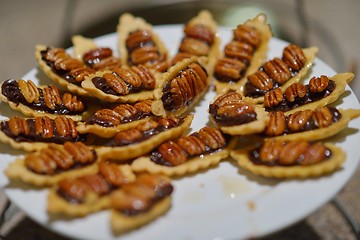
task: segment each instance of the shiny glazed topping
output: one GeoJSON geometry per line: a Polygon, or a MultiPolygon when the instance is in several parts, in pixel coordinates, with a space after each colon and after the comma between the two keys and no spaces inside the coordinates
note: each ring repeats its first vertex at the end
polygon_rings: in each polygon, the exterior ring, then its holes
{"type": "Polygon", "coordinates": [[[234,92],[230,92],[225,94],[224,94],[217,98],[209,107],[209,112],[216,123],[225,126],[230,126],[243,124],[251,122],[257,119],[257,115],[255,111],[254,105],[246,102],[242,100],[242,96],[238,93],[234,92]]]}
{"type": "Polygon", "coordinates": [[[208,84],[207,79],[208,76],[206,71],[199,63],[193,62],[188,67],[181,71],[179,73],[176,77],[168,81],[163,88],[163,94],[161,99],[164,105],[164,109],[168,111],[177,110],[184,106],[188,106],[193,102],[195,98],[206,90],[208,84]]]}
{"type": "Polygon", "coordinates": [[[118,166],[114,163],[100,162],[99,165],[99,172],[95,174],[89,175],[84,176],[72,179],[71,178],[60,181],[57,192],[59,196],[60,196],[69,202],[73,204],[80,204],[86,202],[86,198],[90,193],[94,194],[99,197],[110,194],[114,190],[128,183],[129,179],[123,174],[118,166]]]}
{"type": "Polygon", "coordinates": [[[156,150],[151,153],[150,159],[156,163],[161,165],[170,166],[176,166],[181,164],[187,161],[192,157],[210,153],[214,152],[223,148],[226,146],[226,140],[222,133],[218,129],[207,127],[205,127],[194,133],[189,136],[180,137],[180,138],[174,141],[170,140],[160,145],[156,150]]]}
{"type": "Polygon", "coordinates": [[[133,216],[150,210],[153,206],[155,204],[162,199],[168,196],[170,196],[173,191],[173,187],[169,179],[163,176],[159,175],[154,175],[144,174],[137,177],[137,179],[133,182],[123,185],[121,189],[114,192],[111,196],[111,206],[118,211],[123,214],[129,216],[133,216]]]}
{"type": "Polygon", "coordinates": [[[121,65],[121,63],[120,59],[113,56],[112,51],[110,48],[97,48],[89,51],[84,54],[83,58],[83,62],[89,67],[96,70],[101,70],[110,69],[110,70],[121,65]]]}
{"type": "Polygon", "coordinates": [[[20,103],[29,107],[34,110],[43,111],[50,113],[61,114],[67,114],[69,115],[79,113],[85,111],[84,103],[75,96],[68,93],[61,95],[58,89],[54,86],[47,86],[42,89],[36,87],[32,81],[28,80],[29,81],[21,80],[17,81],[13,79],[9,79],[4,82],[1,90],[3,95],[6,96],[9,101],[19,104],[20,103]]]}
{"type": "Polygon", "coordinates": [[[314,77],[310,80],[309,84],[305,85],[299,83],[295,83],[289,86],[284,93],[279,87],[266,93],[264,97],[264,105],[267,111],[287,111],[298,107],[321,99],[331,94],[331,92],[336,88],[336,83],[327,77],[323,75],[319,77],[314,77]]]}
{"type": "Polygon", "coordinates": [[[306,58],[301,48],[293,44],[289,44],[284,50],[282,59],[278,58],[265,62],[261,68],[256,72],[248,76],[248,80],[245,86],[245,95],[252,97],[258,97],[262,96],[267,92],[284,84],[291,78],[297,74],[302,68],[306,62],[306,58]]]}
{"type": "Polygon", "coordinates": [[[317,143],[313,143],[305,141],[295,141],[285,142],[277,140],[272,140],[264,141],[263,145],[249,153],[250,160],[255,164],[271,166],[279,166],[310,165],[319,163],[325,161],[331,157],[331,151],[325,147],[322,143],[318,142],[317,143]]]}
{"type": "Polygon", "coordinates": [[[104,73],[102,77],[93,77],[92,81],[95,87],[107,94],[118,95],[125,95],[142,91],[143,90],[153,90],[155,87],[155,76],[145,67],[140,65],[138,66],[133,66],[129,68],[125,68],[117,67],[113,69],[111,73],[104,73]]]}
{"type": "Polygon", "coordinates": [[[224,53],[225,57],[219,60],[215,66],[214,75],[218,81],[227,82],[238,82],[245,73],[250,63],[254,53],[261,42],[261,35],[254,29],[245,25],[238,25],[236,29],[233,32],[233,40],[225,46],[224,53]]]}
{"type": "Polygon", "coordinates": [[[141,142],[146,140],[162,132],[167,130],[178,126],[182,124],[183,120],[178,118],[173,117],[171,118],[158,118],[155,120],[150,119],[143,123],[138,124],[135,128],[119,132],[111,139],[100,139],[96,142],[92,143],[95,145],[108,146],[116,147],[114,146],[125,146],[141,142]]]}
{"type": "Polygon", "coordinates": [[[45,50],[41,51],[42,60],[51,68],[53,72],[61,77],[67,81],[76,85],[80,86],[85,77],[95,72],[95,70],[90,68],[85,65],[80,61],[76,59],[71,57],[70,55],[66,53],[64,49],[60,48],[49,48],[49,47],[45,50]]]}
{"type": "Polygon", "coordinates": [[[81,142],[65,142],[62,149],[51,144],[48,148],[41,150],[37,152],[28,154],[25,158],[25,166],[31,171],[38,174],[50,175],[54,175],[68,170],[73,169],[79,168],[93,163],[96,159],[96,155],[95,151],[91,149],[81,142]]]}
{"type": "Polygon", "coordinates": [[[0,125],[1,131],[5,133],[9,137],[13,139],[18,142],[49,142],[62,144],[68,141],[74,142],[83,140],[83,136],[78,135],[74,122],[71,118],[67,118],[63,116],[56,117],[54,120],[46,116],[44,117],[38,117],[30,119],[26,119],[18,117],[12,117],[7,121],[2,121],[0,125]]]}
{"type": "Polygon", "coordinates": [[[167,56],[160,53],[158,48],[154,42],[153,37],[151,32],[147,30],[138,30],[129,34],[128,38],[126,40],[126,47],[129,53],[128,62],[130,66],[144,65],[162,72],[166,71],[168,67],[168,64],[166,60],[167,56]]]}
{"type": "Polygon", "coordinates": [[[86,119],[86,124],[97,124],[104,127],[112,127],[117,126],[121,124],[127,123],[145,118],[152,115],[151,108],[152,100],[145,100],[134,104],[121,104],[117,106],[112,109],[103,109],[99,110],[93,115],[86,119]]]}
{"type": "Polygon", "coordinates": [[[269,113],[270,120],[268,125],[264,133],[269,136],[276,136],[293,133],[312,130],[327,127],[341,119],[341,114],[336,108],[332,107],[323,107],[317,109],[314,111],[308,109],[303,111],[299,111],[287,116],[281,111],[273,112],[269,113]]]}
{"type": "Polygon", "coordinates": [[[214,42],[215,37],[215,33],[210,30],[207,26],[200,24],[187,24],[184,29],[185,36],[182,41],[179,47],[179,51],[173,59],[172,63],[173,65],[177,62],[183,60],[184,58],[188,58],[192,56],[206,56],[209,54],[211,46],[214,42]]]}

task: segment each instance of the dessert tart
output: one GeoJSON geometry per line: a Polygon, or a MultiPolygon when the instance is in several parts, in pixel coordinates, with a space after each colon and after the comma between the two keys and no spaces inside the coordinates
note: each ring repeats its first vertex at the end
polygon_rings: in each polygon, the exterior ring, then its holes
{"type": "Polygon", "coordinates": [[[125,13],[120,16],[117,28],[118,38],[118,47],[123,65],[134,66],[142,65],[160,72],[165,72],[169,66],[168,57],[168,52],[164,44],[159,37],[153,30],[152,25],[148,23],[143,19],[139,17],[135,17],[129,13],[125,13]]]}
{"type": "Polygon", "coordinates": [[[126,67],[117,67],[111,70],[98,71],[95,73],[87,76],[81,85],[89,94],[101,100],[109,102],[135,102],[153,98],[153,91],[156,85],[157,79],[160,75],[154,74],[151,70],[141,65],[136,66],[126,67]]]}
{"type": "Polygon", "coordinates": [[[300,83],[293,83],[283,92],[279,87],[266,93],[264,97],[264,106],[266,110],[270,112],[279,111],[283,111],[287,115],[291,114],[297,111],[307,109],[313,110],[319,107],[325,106],[336,101],[338,98],[345,90],[346,85],[353,79],[354,75],[353,73],[339,73],[330,78],[324,75],[317,77],[312,77],[309,83],[305,85],[300,83]]]}
{"type": "Polygon", "coordinates": [[[72,38],[74,57],[79,60],[83,62],[86,66],[93,69],[97,71],[102,70],[108,69],[110,70],[116,67],[121,66],[121,59],[113,55],[112,49],[107,47],[98,47],[94,41],[90,38],[86,38],[80,35],[74,35],[72,38]]]}
{"type": "Polygon", "coordinates": [[[219,55],[219,50],[220,40],[217,31],[217,24],[214,20],[212,14],[206,10],[201,10],[197,16],[193,18],[185,25],[183,30],[184,36],[181,42],[177,54],[173,58],[171,63],[173,65],[185,58],[189,58],[193,56],[205,56],[208,58],[208,62],[206,66],[209,76],[212,76],[213,69],[219,55]]]}
{"type": "Polygon", "coordinates": [[[35,55],[37,61],[40,69],[51,79],[62,87],[68,90],[72,93],[77,94],[83,96],[87,96],[88,94],[85,89],[81,88],[81,82],[90,74],[95,73],[95,70],[86,66],[84,63],[77,59],[72,57],[62,48],[58,48],[50,47],[43,45],[37,45],[35,55]]]}
{"type": "Polygon", "coordinates": [[[303,178],[318,177],[333,172],[341,167],[342,164],[345,160],[346,154],[338,147],[332,144],[328,143],[302,141],[284,141],[271,139],[264,142],[260,147],[256,147],[252,149],[244,149],[232,151],[230,155],[235,159],[240,167],[249,171],[256,175],[267,177],[280,178],[303,178]]]}
{"type": "Polygon", "coordinates": [[[135,181],[136,176],[133,173],[128,165],[118,165],[114,163],[110,163],[101,161],[98,167],[98,172],[91,174],[73,178],[62,179],[53,189],[49,191],[47,209],[50,214],[55,215],[73,217],[81,217],[110,207],[110,197],[112,192],[131,182],[135,181]]]}
{"type": "Polygon", "coordinates": [[[223,53],[224,56],[217,61],[214,71],[216,92],[219,94],[225,93],[231,90],[235,91],[240,89],[243,86],[247,76],[255,72],[262,64],[266,56],[268,49],[268,45],[272,35],[271,27],[267,22],[267,18],[265,14],[259,14],[254,18],[249,20],[237,26],[237,28],[233,30],[233,38],[225,47],[223,53]]]}
{"type": "Polygon", "coordinates": [[[186,58],[169,68],[167,72],[163,74],[163,75],[154,91],[154,101],[152,105],[152,111],[155,115],[162,116],[180,116],[190,111],[191,108],[198,102],[208,89],[210,81],[207,71],[204,66],[206,65],[206,57],[193,57],[189,58],[186,58]]]}
{"type": "Polygon", "coordinates": [[[26,183],[41,187],[50,186],[57,184],[60,181],[66,178],[73,178],[98,172],[97,156],[95,151],[81,142],[66,142],[62,145],[49,144],[49,147],[28,154],[23,158],[18,158],[13,162],[8,165],[4,172],[8,178],[14,180],[18,179],[26,183]]]}
{"type": "Polygon", "coordinates": [[[97,111],[92,115],[86,119],[82,122],[78,122],[76,128],[77,131],[82,134],[87,133],[92,133],[98,136],[108,138],[114,136],[117,132],[127,130],[135,127],[139,124],[143,123],[149,120],[149,118],[153,116],[151,109],[152,100],[145,100],[133,104],[125,103],[119,104],[114,107],[110,108],[104,108],[97,111]]]}
{"type": "Polygon", "coordinates": [[[231,141],[231,137],[223,135],[218,129],[208,127],[203,127],[202,129],[187,136],[183,136],[175,140],[170,140],[163,143],[149,154],[149,156],[144,156],[137,159],[132,162],[131,166],[134,172],[147,172],[153,174],[163,174],[169,176],[180,176],[197,172],[204,169],[207,169],[218,164],[222,160],[228,157],[231,149],[234,147],[235,141],[231,141]]]}
{"type": "Polygon", "coordinates": [[[14,149],[22,149],[26,151],[34,151],[49,147],[49,143],[63,144],[69,141],[73,142],[84,141],[85,137],[84,135],[80,135],[76,130],[76,124],[72,119],[64,116],[59,116],[52,119],[46,116],[42,117],[30,118],[27,119],[16,116],[0,122],[0,141],[10,144],[14,149]]]}
{"type": "Polygon", "coordinates": [[[147,153],[162,143],[170,139],[176,138],[183,134],[191,124],[194,115],[189,115],[183,118],[177,118],[173,117],[152,119],[138,125],[134,128],[119,132],[109,139],[102,139],[98,142],[93,143],[98,146],[97,151],[98,154],[101,159],[109,159],[122,162],[128,161],[147,153]]]}
{"type": "Polygon", "coordinates": [[[137,177],[135,181],[127,184],[118,190],[115,191],[111,196],[111,208],[112,208],[110,221],[112,230],[115,235],[119,235],[140,227],[154,220],[160,216],[166,213],[171,206],[171,195],[173,191],[173,187],[170,180],[164,176],[160,175],[156,175],[142,174],[137,177]]]}
{"type": "Polygon", "coordinates": [[[269,120],[269,115],[262,106],[258,105],[254,103],[253,99],[247,98],[243,98],[241,94],[237,92],[228,92],[217,97],[214,102],[210,104],[209,108],[210,118],[220,129],[223,132],[232,135],[248,135],[263,132],[269,120]]]}
{"type": "Polygon", "coordinates": [[[285,91],[291,84],[299,82],[309,71],[313,64],[318,48],[313,47],[302,49],[296,45],[291,44],[284,48],[282,59],[279,58],[275,58],[266,62],[255,72],[247,76],[247,80],[240,92],[245,96],[253,98],[257,102],[264,102],[264,95],[271,90],[278,88],[285,91]]]}
{"type": "Polygon", "coordinates": [[[43,116],[47,116],[54,119],[56,116],[61,115],[71,118],[77,121],[81,120],[82,116],[86,114],[86,109],[84,101],[83,101],[76,96],[69,93],[60,93],[59,89],[53,85],[37,87],[31,80],[26,81],[21,79],[19,80],[10,79],[5,81],[1,84],[1,90],[0,99],[4,102],[8,103],[11,108],[20,112],[27,116],[34,117],[43,116]]]}
{"type": "Polygon", "coordinates": [[[334,135],[346,128],[351,120],[360,116],[360,109],[338,109],[334,107],[328,107],[326,106],[317,108],[314,110],[306,109],[297,111],[287,116],[282,111],[272,112],[269,114],[270,120],[265,130],[262,135],[267,138],[271,138],[285,140],[310,140],[312,141],[324,139],[334,135]]]}

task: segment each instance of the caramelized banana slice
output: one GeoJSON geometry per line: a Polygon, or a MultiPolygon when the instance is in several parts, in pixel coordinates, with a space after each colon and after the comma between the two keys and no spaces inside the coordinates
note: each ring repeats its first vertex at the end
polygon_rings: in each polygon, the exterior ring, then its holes
{"type": "Polygon", "coordinates": [[[136,176],[133,173],[128,165],[118,165],[114,163],[108,163],[103,161],[99,163],[98,170],[96,173],[86,175],[78,177],[67,178],[63,179],[49,192],[47,209],[50,214],[64,215],[71,217],[80,217],[111,207],[110,200],[110,196],[114,190],[118,189],[131,182],[135,181],[136,176]]]}
{"type": "Polygon", "coordinates": [[[217,32],[217,24],[214,20],[212,15],[208,10],[203,10],[198,13],[198,15],[190,20],[184,27],[183,31],[185,36],[184,36],[178,49],[178,53],[174,57],[172,61],[172,66],[185,58],[189,58],[193,56],[204,56],[208,57],[208,61],[206,67],[209,76],[212,76],[215,63],[217,61],[219,54],[219,49],[220,39],[217,32]]]}
{"type": "Polygon", "coordinates": [[[143,19],[139,17],[135,17],[129,13],[125,13],[120,16],[117,28],[118,38],[118,47],[123,65],[133,66],[142,65],[160,72],[165,72],[169,66],[167,58],[168,56],[168,52],[164,44],[159,37],[153,30],[152,26],[143,19]]]}
{"type": "Polygon", "coordinates": [[[37,186],[41,186],[41,187],[54,185],[65,178],[77,177],[89,174],[96,173],[98,168],[97,163],[96,165],[97,157],[95,151],[81,142],[65,142],[64,145],[49,144],[49,148],[42,149],[36,152],[27,154],[24,158],[18,158],[7,167],[4,172],[9,179],[19,179],[24,182],[37,186]]]}
{"type": "Polygon", "coordinates": [[[160,175],[152,175],[144,174],[137,177],[137,179],[133,182],[125,185],[120,189],[114,192],[111,196],[111,205],[112,209],[111,216],[111,227],[114,234],[116,235],[124,233],[140,227],[148,223],[162,215],[171,207],[171,196],[173,189],[170,179],[160,175]]]}
{"type": "Polygon", "coordinates": [[[189,111],[191,107],[195,105],[205,93],[209,86],[209,76],[206,70],[203,66],[207,64],[203,62],[207,59],[204,57],[199,58],[193,57],[184,59],[173,66],[162,76],[154,92],[154,97],[155,99],[152,106],[152,111],[155,115],[162,116],[180,116],[189,111]]]}
{"type": "Polygon", "coordinates": [[[216,92],[220,94],[233,90],[234,91],[241,89],[245,83],[247,76],[255,72],[262,64],[266,56],[268,49],[268,45],[272,35],[270,26],[267,22],[267,18],[265,14],[260,14],[253,18],[237,26],[237,28],[233,30],[233,40],[227,44],[223,52],[223,57],[216,63],[214,71],[216,92]]]}
{"type": "Polygon", "coordinates": [[[259,70],[247,76],[247,80],[240,91],[242,95],[253,98],[255,102],[259,103],[264,101],[264,95],[268,92],[276,88],[283,90],[287,89],[291,84],[299,82],[308,72],[312,66],[316,56],[318,49],[313,47],[302,49],[296,45],[290,44],[284,48],[283,54],[282,58],[275,58],[264,63],[259,70]]]}
{"type": "Polygon", "coordinates": [[[194,115],[189,115],[184,118],[177,118],[173,117],[169,118],[159,118],[154,120],[150,120],[142,124],[138,124],[135,128],[119,132],[115,136],[102,146],[96,143],[93,145],[98,145],[97,152],[100,158],[107,159],[111,159],[115,161],[125,161],[133,159],[147,153],[165,141],[179,137],[191,124],[194,115]]]}
{"type": "Polygon", "coordinates": [[[84,135],[80,135],[76,130],[75,122],[70,118],[59,116],[54,119],[53,120],[46,116],[42,117],[30,118],[27,119],[19,117],[12,117],[8,120],[0,121],[0,140],[4,143],[9,143],[13,148],[20,149],[27,151],[35,151],[48,147],[50,143],[61,144],[68,141],[75,142],[80,141],[84,141],[84,135]]]}
{"type": "Polygon", "coordinates": [[[211,103],[209,107],[210,119],[220,128],[222,132],[232,135],[247,135],[262,132],[265,128],[269,120],[268,112],[266,112],[264,108],[258,105],[254,104],[253,100],[246,98],[242,98],[241,94],[234,92],[230,92],[225,94],[218,96],[213,103],[211,103]]]}
{"type": "Polygon", "coordinates": [[[291,141],[285,142],[273,139],[265,141],[260,147],[251,149],[239,150],[232,151],[230,155],[235,159],[240,167],[250,171],[254,174],[266,177],[283,178],[305,178],[316,177],[331,173],[339,169],[345,160],[346,154],[338,147],[329,143],[312,143],[305,141],[291,141]]]}
{"type": "Polygon", "coordinates": [[[78,121],[82,119],[82,115],[86,114],[86,108],[84,102],[73,95],[69,93],[60,93],[57,87],[51,85],[47,86],[40,86],[38,87],[31,81],[9,79],[1,84],[1,90],[0,99],[8,104],[13,109],[22,112],[24,115],[32,117],[48,116],[53,119],[60,114],[78,121]]]}
{"type": "Polygon", "coordinates": [[[85,89],[81,88],[81,82],[84,81],[85,77],[95,72],[95,70],[88,67],[79,60],[72,57],[64,51],[66,50],[62,48],[51,48],[44,45],[37,45],[35,55],[36,59],[41,70],[51,79],[62,87],[66,88],[72,93],[77,94],[83,96],[87,96],[88,94],[85,89]]]}
{"type": "Polygon", "coordinates": [[[312,141],[324,139],[332,136],[338,133],[347,127],[350,121],[360,116],[360,110],[356,109],[337,109],[333,107],[321,107],[314,110],[307,110],[297,111],[287,116],[281,111],[270,113],[270,120],[263,134],[268,138],[287,140],[310,140],[312,141]]]}
{"type": "Polygon", "coordinates": [[[111,109],[101,109],[97,111],[83,122],[78,122],[76,129],[80,134],[88,133],[92,133],[98,136],[108,138],[114,136],[117,132],[127,130],[135,127],[139,124],[143,123],[149,120],[149,117],[153,116],[151,109],[152,100],[145,100],[132,104],[128,104],[126,103],[120,104],[115,107],[111,109]]]}
{"type": "Polygon", "coordinates": [[[150,153],[150,156],[144,156],[134,160],[130,167],[136,172],[148,172],[154,174],[162,174],[170,176],[181,176],[199,171],[217,165],[222,160],[228,157],[230,151],[234,146],[235,142],[228,136],[224,136],[220,131],[214,128],[205,127],[196,132],[195,132],[188,136],[183,136],[175,140],[171,140],[163,143],[157,148],[150,153]]]}
{"type": "Polygon", "coordinates": [[[319,107],[322,107],[336,101],[345,90],[346,85],[354,78],[354,73],[341,73],[329,78],[329,77],[323,75],[319,77],[313,77],[308,84],[304,85],[299,83],[295,83],[291,85],[283,92],[279,87],[266,93],[264,97],[264,106],[266,110],[270,112],[279,111],[284,111],[286,116],[297,111],[308,109],[313,110],[319,107]]]}
{"type": "Polygon", "coordinates": [[[157,79],[161,76],[141,65],[137,66],[125,67],[117,67],[112,70],[99,71],[94,74],[88,76],[82,83],[82,87],[90,94],[102,100],[109,102],[135,102],[153,98],[153,91],[156,85],[157,79]]]}
{"type": "Polygon", "coordinates": [[[76,35],[72,37],[74,57],[81,61],[87,66],[98,71],[107,69],[111,70],[117,67],[121,66],[121,59],[113,55],[112,49],[105,47],[98,47],[92,39],[84,37],[80,35],[76,35]]]}

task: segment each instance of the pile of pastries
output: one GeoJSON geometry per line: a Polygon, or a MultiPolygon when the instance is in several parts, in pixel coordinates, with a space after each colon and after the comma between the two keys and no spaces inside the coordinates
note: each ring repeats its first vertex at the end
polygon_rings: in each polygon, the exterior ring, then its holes
{"type": "Polygon", "coordinates": [[[280,56],[267,60],[268,46],[273,34],[264,14],[260,14],[233,28],[231,40],[221,50],[217,24],[209,11],[203,10],[183,26],[183,35],[176,54],[170,57],[166,47],[151,25],[143,19],[127,13],[121,15],[117,28],[117,49],[96,45],[95,41],[78,35],[74,36],[72,53],[62,48],[38,45],[35,54],[39,67],[55,84],[46,86],[38,86],[30,79],[10,79],[1,83],[1,100],[25,116],[15,116],[0,122],[0,140],[14,148],[25,150],[24,156],[16,159],[4,170],[9,180],[19,180],[38,187],[49,188],[47,207],[49,214],[70,217],[80,217],[105,209],[111,210],[110,224],[115,235],[133,230],[164,214],[171,206],[171,197],[173,190],[172,177],[185,177],[218,164],[223,160],[235,161],[238,166],[263,177],[280,178],[310,178],[330,174],[338,169],[346,159],[345,151],[325,140],[345,129],[351,120],[360,116],[360,109],[339,109],[329,105],[338,99],[354,76],[352,73],[342,73],[331,76],[309,76],[318,49],[314,47],[302,48],[294,44],[287,45],[280,56]],[[194,132],[187,133],[194,117],[193,109],[209,90],[218,93],[208,107],[209,124],[194,132]],[[237,142],[239,137],[252,141],[245,148],[237,142]],[[310,81],[304,85],[303,80],[309,77],[310,81]]]}

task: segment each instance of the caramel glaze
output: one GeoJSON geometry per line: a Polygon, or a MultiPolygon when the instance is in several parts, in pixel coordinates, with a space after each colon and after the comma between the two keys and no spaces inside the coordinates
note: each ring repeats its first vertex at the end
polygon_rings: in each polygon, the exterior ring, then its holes
{"type": "Polygon", "coordinates": [[[166,83],[163,88],[163,94],[161,98],[165,110],[170,111],[180,109],[181,107],[190,105],[194,101],[195,97],[202,93],[207,87],[207,79],[208,75],[206,69],[197,63],[191,63],[188,67],[179,72],[177,76],[166,83]]]}
{"type": "Polygon", "coordinates": [[[225,148],[228,143],[230,139],[230,136],[224,135],[217,129],[208,127],[203,127],[199,132],[195,132],[188,136],[181,137],[175,141],[171,140],[166,142],[159,146],[156,150],[152,151],[150,155],[150,159],[157,164],[166,166],[171,167],[179,165],[185,162],[191,158],[198,156],[202,156],[220,151],[225,148]]]}
{"type": "MultiPolygon", "coordinates": [[[[279,134],[273,135],[271,136],[274,136],[290,134],[298,132],[309,131],[314,130],[319,128],[315,122],[314,118],[310,118],[304,125],[301,129],[297,131],[293,131],[289,129],[288,124],[285,124],[283,132],[279,134]]],[[[339,121],[340,120],[342,116],[340,112],[334,107],[328,107],[332,116],[331,123],[332,124],[339,121]]],[[[285,122],[287,123],[291,115],[287,116],[286,115],[285,122]]],[[[267,135],[269,134],[264,133],[267,135]]],[[[272,126],[267,126],[270,127],[272,126]]]]}
{"type": "MultiPolygon", "coordinates": [[[[259,165],[263,165],[271,167],[274,166],[290,166],[305,165],[302,163],[304,158],[304,153],[300,154],[296,160],[291,164],[282,164],[280,163],[278,158],[277,158],[272,161],[263,161],[260,157],[261,146],[249,152],[249,158],[254,164],[259,165]]],[[[332,155],[330,150],[326,148],[324,156],[322,160],[323,161],[324,161],[328,160],[331,156],[332,155]]],[[[316,143],[310,143],[310,145],[314,145],[316,143]]]]}
{"type": "Polygon", "coordinates": [[[117,191],[112,194],[111,203],[112,207],[118,211],[122,214],[128,216],[135,216],[139,214],[143,213],[151,209],[157,202],[166,197],[170,196],[173,191],[173,187],[170,180],[160,175],[154,175],[144,174],[137,177],[135,181],[128,184],[123,185],[121,189],[117,191]]]}
{"type": "Polygon", "coordinates": [[[83,141],[85,140],[86,136],[87,135],[80,135],[76,134],[76,136],[75,136],[70,133],[65,136],[60,134],[57,130],[55,125],[54,120],[51,119],[52,124],[53,132],[52,136],[48,137],[44,137],[40,134],[37,134],[35,128],[35,119],[26,119],[26,123],[28,126],[29,130],[29,134],[22,134],[22,133],[18,135],[14,134],[10,129],[9,125],[9,121],[3,121],[0,123],[0,127],[1,131],[5,133],[8,137],[12,138],[14,141],[19,142],[44,142],[62,144],[68,141],[72,142],[83,141]]]}
{"type": "Polygon", "coordinates": [[[86,75],[87,76],[95,72],[95,70],[88,67],[84,64],[83,64],[79,61],[70,57],[69,55],[65,53],[63,49],[55,49],[57,48],[52,49],[48,47],[47,49],[41,51],[40,53],[43,61],[50,67],[53,72],[62,78],[70,83],[80,86],[86,75]],[[70,65],[64,68],[60,68],[56,66],[57,64],[57,60],[61,60],[65,61],[70,60],[68,61],[75,65],[74,66],[70,66],[70,65]],[[56,51],[57,50],[62,53],[61,54],[60,56],[56,56],[57,53],[54,54],[56,59],[54,62],[54,59],[50,59],[46,56],[52,51],[56,51]]]}
{"type": "Polygon", "coordinates": [[[271,108],[269,108],[265,106],[265,109],[270,112],[281,111],[285,112],[303,105],[320,100],[320,99],[324,98],[332,93],[336,86],[335,82],[331,80],[329,80],[328,87],[327,85],[326,89],[321,92],[314,93],[309,90],[309,85],[305,85],[306,89],[306,93],[304,97],[300,98],[296,97],[294,101],[292,102],[287,101],[285,98],[277,105],[271,108]]]}
{"type": "Polygon", "coordinates": [[[75,111],[71,111],[63,104],[59,105],[55,105],[55,109],[50,109],[50,108],[46,106],[44,98],[43,90],[39,88],[38,89],[40,96],[38,101],[36,102],[29,103],[24,97],[20,89],[17,81],[13,79],[10,79],[5,81],[2,85],[1,93],[10,101],[18,104],[20,103],[29,107],[34,110],[47,112],[57,114],[58,114],[74,115],[78,113],[75,111]]]}

